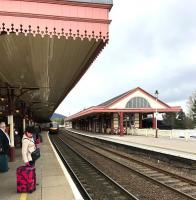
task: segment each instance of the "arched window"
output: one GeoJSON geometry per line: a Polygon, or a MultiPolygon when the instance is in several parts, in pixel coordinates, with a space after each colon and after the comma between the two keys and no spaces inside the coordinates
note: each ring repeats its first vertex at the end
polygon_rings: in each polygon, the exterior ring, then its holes
{"type": "Polygon", "coordinates": [[[142,97],[135,97],[131,99],[127,102],[126,107],[127,108],[149,108],[151,107],[148,101],[142,97]]]}

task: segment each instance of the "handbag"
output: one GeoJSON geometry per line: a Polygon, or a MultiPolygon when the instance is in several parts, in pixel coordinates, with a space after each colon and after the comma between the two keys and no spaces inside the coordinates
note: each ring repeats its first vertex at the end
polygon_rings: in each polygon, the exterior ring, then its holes
{"type": "Polygon", "coordinates": [[[40,158],[41,154],[40,156],[40,149],[39,148],[35,148],[37,149],[31,153],[32,160],[35,161],[39,158],[40,158]]]}

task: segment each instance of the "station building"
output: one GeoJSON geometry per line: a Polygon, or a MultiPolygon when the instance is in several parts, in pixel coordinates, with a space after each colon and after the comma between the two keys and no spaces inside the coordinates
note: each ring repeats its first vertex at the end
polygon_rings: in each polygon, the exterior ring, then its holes
{"type": "Polygon", "coordinates": [[[157,128],[157,124],[156,113],[176,113],[182,110],[180,106],[171,107],[157,98],[145,91],[139,87],[128,91],[96,106],[92,106],[66,118],[65,122],[72,122],[72,128],[97,133],[118,134],[122,135],[129,134],[131,130],[136,129],[150,128],[155,129],[157,128]],[[151,116],[151,123],[147,122],[148,116],[151,116]]]}

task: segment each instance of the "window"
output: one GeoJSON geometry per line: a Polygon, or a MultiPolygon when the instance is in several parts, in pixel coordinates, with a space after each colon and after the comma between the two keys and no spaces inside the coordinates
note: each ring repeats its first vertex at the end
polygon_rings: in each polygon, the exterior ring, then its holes
{"type": "Polygon", "coordinates": [[[127,108],[149,108],[151,107],[148,101],[142,97],[135,97],[131,99],[127,102],[126,107],[127,108]]]}

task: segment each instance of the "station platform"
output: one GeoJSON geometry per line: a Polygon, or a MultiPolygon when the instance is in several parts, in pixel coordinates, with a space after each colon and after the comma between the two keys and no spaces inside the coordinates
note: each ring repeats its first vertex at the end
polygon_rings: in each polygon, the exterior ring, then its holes
{"type": "Polygon", "coordinates": [[[196,139],[189,140],[187,141],[183,139],[171,139],[162,137],[156,138],[143,136],[139,136],[125,135],[123,136],[117,135],[101,134],[89,132],[73,129],[68,129],[66,130],[71,131],[80,134],[87,135],[87,136],[101,139],[109,141],[116,143],[122,144],[139,148],[143,149],[157,152],[166,154],[196,161],[196,139]]]}
{"type": "Polygon", "coordinates": [[[63,165],[58,156],[54,151],[49,140],[47,132],[42,132],[43,141],[41,144],[41,155],[40,159],[36,163],[36,174],[38,186],[37,184],[36,189],[33,193],[17,193],[16,186],[16,168],[23,165],[21,152],[21,148],[16,148],[16,158],[14,162],[9,162],[9,171],[5,173],[0,173],[0,199],[3,200],[53,200],[57,199],[64,200],[75,200],[75,199],[79,200],[83,199],[77,189],[66,169],[63,165]]]}

